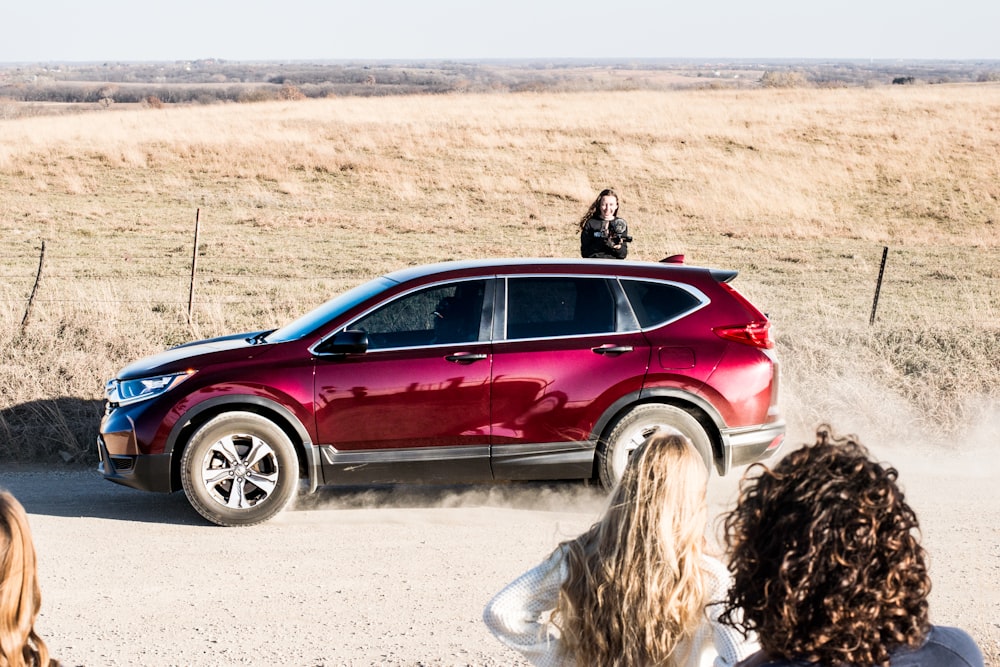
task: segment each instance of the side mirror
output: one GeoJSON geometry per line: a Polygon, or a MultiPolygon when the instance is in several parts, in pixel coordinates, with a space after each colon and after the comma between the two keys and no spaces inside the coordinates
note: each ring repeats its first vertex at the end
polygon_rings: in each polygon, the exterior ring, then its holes
{"type": "Polygon", "coordinates": [[[355,330],[345,330],[337,333],[324,341],[321,345],[316,348],[316,353],[321,355],[340,354],[362,354],[366,352],[368,348],[368,339],[367,332],[355,330]]]}

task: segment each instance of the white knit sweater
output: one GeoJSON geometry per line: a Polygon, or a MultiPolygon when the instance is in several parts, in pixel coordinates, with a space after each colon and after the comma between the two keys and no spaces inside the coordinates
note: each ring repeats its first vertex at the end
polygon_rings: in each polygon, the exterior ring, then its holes
{"type": "MultiPolygon", "coordinates": [[[[497,594],[486,606],[483,617],[488,628],[501,642],[523,654],[532,664],[541,667],[572,667],[573,660],[560,654],[559,629],[547,621],[556,605],[560,588],[568,575],[564,549],[557,549],[547,559],[512,582],[497,594]]],[[[760,649],[755,639],[745,639],[737,630],[717,622],[723,606],[717,603],[724,599],[730,582],[729,572],[719,560],[705,556],[703,563],[707,587],[707,617],[691,638],[680,643],[677,648],[677,655],[689,657],[680,667],[731,667],[760,649]]]]}

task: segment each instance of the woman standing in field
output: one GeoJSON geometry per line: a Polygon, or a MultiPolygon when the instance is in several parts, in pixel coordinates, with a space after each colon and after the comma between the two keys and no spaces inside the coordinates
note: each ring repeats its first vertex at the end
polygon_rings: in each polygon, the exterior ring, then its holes
{"type": "Polygon", "coordinates": [[[490,601],[484,612],[484,622],[502,642],[525,655],[535,666],[593,665],[631,667],[660,665],[695,666],[714,663],[716,667],[730,666],[757,651],[757,643],[717,621],[730,580],[725,565],[705,553],[706,497],[707,472],[703,460],[683,435],[656,433],[634,451],[601,519],[585,533],[558,546],[546,560],[508,585],[490,601]]]}
{"type": "Polygon", "coordinates": [[[581,257],[589,258],[625,259],[628,252],[628,244],[631,240],[625,220],[618,217],[619,205],[619,198],[613,189],[606,189],[601,191],[579,223],[581,234],[581,257]]]}
{"type": "Polygon", "coordinates": [[[0,667],[55,667],[58,663],[50,659],[45,642],[35,633],[34,626],[42,603],[36,572],[36,556],[26,514],[22,506],[9,492],[0,491],[0,667]]]}

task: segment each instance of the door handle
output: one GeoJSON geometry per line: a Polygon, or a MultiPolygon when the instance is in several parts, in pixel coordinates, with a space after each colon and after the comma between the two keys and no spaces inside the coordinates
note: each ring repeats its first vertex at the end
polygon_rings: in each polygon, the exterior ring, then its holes
{"type": "Polygon", "coordinates": [[[600,347],[591,348],[593,353],[597,354],[611,356],[616,356],[633,351],[633,346],[602,346],[600,347]]]}
{"type": "Polygon", "coordinates": [[[476,361],[485,360],[488,355],[481,353],[457,353],[445,356],[445,359],[450,362],[462,364],[470,364],[476,361]]]}

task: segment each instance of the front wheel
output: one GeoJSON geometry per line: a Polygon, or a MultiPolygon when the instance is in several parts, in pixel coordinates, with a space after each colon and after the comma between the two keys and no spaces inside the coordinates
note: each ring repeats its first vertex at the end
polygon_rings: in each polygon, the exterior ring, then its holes
{"type": "Polygon", "coordinates": [[[294,496],[298,485],[298,460],[292,442],[283,430],[271,421],[257,414],[245,412],[233,412],[220,415],[207,422],[196,431],[184,451],[181,463],[182,486],[191,505],[206,519],[221,526],[248,526],[266,521],[284,509],[294,496]]]}
{"type": "Polygon", "coordinates": [[[690,440],[705,462],[707,468],[711,469],[712,451],[710,439],[704,428],[690,413],[676,406],[665,404],[643,404],[633,408],[621,416],[611,428],[606,440],[602,438],[598,444],[597,461],[598,472],[601,483],[605,488],[610,489],[620,480],[625,467],[633,451],[652,434],[661,429],[678,431],[690,440]]]}

